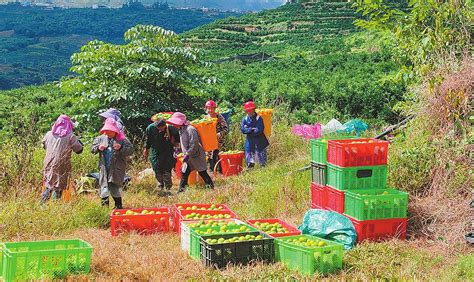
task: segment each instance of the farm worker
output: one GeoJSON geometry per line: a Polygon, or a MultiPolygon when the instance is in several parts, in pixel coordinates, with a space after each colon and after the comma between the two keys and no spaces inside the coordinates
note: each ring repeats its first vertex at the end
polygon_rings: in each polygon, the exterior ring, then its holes
{"type": "Polygon", "coordinates": [[[79,139],[74,135],[73,130],[74,126],[70,118],[66,115],[60,115],[53,125],[51,130],[47,132],[42,141],[43,147],[46,151],[42,173],[45,189],[43,193],[42,192],[41,203],[49,200],[52,193],[53,199],[61,199],[62,191],[66,190],[70,180],[71,174],[71,156],[72,152],[79,154],[83,152],[83,145],[79,139]]]}
{"type": "MultiPolygon", "coordinates": [[[[207,117],[212,118],[217,118],[217,123],[216,128],[218,143],[218,149],[208,153],[208,158],[210,167],[212,171],[213,171],[219,158],[219,151],[222,149],[225,135],[228,133],[229,129],[224,117],[219,113],[216,112],[217,105],[215,101],[211,100],[206,102],[205,106],[207,114],[207,117]]],[[[220,163],[218,166],[218,170],[221,171],[220,163]]]]}
{"type": "Polygon", "coordinates": [[[133,152],[133,146],[120,130],[114,118],[107,118],[100,132],[101,135],[95,138],[90,151],[94,154],[99,153],[99,182],[101,202],[103,206],[109,206],[109,196],[111,195],[114,201],[116,209],[122,209],[122,189],[127,163],[127,157],[131,156],[133,152]]]}
{"type": "Polygon", "coordinates": [[[103,120],[104,123],[107,118],[112,118],[116,121],[117,125],[117,126],[122,133],[125,134],[125,127],[121,119],[121,115],[120,111],[114,108],[110,108],[104,112],[100,113],[99,116],[100,116],[104,119],[103,120]]]}
{"type": "Polygon", "coordinates": [[[172,126],[168,126],[165,120],[161,119],[158,119],[147,127],[146,132],[146,136],[147,136],[145,148],[143,152],[144,157],[148,160],[150,150],[151,148],[151,156],[150,160],[157,180],[162,191],[166,186],[166,190],[170,190],[172,186],[171,172],[176,163],[176,160],[174,156],[174,149],[175,145],[179,144],[179,132],[172,126]]]}
{"type": "Polygon", "coordinates": [[[262,167],[266,165],[267,157],[267,148],[269,145],[267,138],[264,134],[264,124],[263,120],[255,111],[256,107],[253,101],[249,101],[244,103],[243,107],[247,115],[243,118],[241,126],[241,132],[246,135],[245,148],[245,156],[248,169],[254,167],[257,158],[259,163],[262,167]]]}
{"type": "Polygon", "coordinates": [[[196,170],[203,179],[205,183],[208,187],[213,188],[214,184],[211,178],[207,172],[207,165],[205,152],[201,144],[197,130],[187,121],[186,116],[182,113],[176,112],[166,122],[176,127],[179,131],[181,148],[183,155],[183,166],[186,170],[182,172],[182,175],[179,187],[178,193],[184,192],[185,187],[188,185],[188,178],[192,170],[196,170]]]}

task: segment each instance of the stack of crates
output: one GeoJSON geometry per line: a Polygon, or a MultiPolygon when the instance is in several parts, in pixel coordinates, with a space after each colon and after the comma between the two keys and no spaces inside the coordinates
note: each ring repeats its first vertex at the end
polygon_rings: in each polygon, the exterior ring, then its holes
{"type": "MultiPolygon", "coordinates": [[[[312,202],[312,208],[317,208],[331,210],[343,214],[351,220],[358,235],[358,242],[365,240],[377,240],[394,237],[404,239],[406,232],[406,217],[408,198],[406,193],[386,187],[387,179],[387,168],[388,142],[375,139],[360,138],[362,139],[340,139],[327,141],[327,155],[323,156],[327,162],[325,166],[325,182],[321,181],[315,174],[313,167],[313,182],[311,186],[312,202]]],[[[316,143],[322,140],[312,140],[312,149],[316,143]]]]}

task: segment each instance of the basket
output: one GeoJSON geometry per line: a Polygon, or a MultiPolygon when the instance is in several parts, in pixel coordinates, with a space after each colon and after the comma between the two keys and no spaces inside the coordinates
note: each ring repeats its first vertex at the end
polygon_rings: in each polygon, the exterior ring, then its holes
{"type": "Polygon", "coordinates": [[[311,154],[311,161],[315,163],[326,165],[327,164],[328,148],[328,140],[341,139],[352,139],[357,137],[351,136],[342,136],[340,137],[336,137],[312,139],[310,140],[311,154]]]}
{"type": "Polygon", "coordinates": [[[0,244],[0,248],[2,251],[2,259],[0,259],[0,273],[4,281],[8,282],[13,281],[39,280],[41,279],[54,280],[63,279],[70,275],[86,274],[90,272],[91,255],[93,249],[89,243],[79,239],[71,240],[59,240],[41,241],[19,242],[4,243],[0,244]]]}
{"type": "Polygon", "coordinates": [[[231,211],[222,211],[190,210],[183,210],[178,215],[178,217],[173,219],[174,225],[174,231],[178,233],[180,233],[180,226],[181,222],[186,221],[207,220],[233,219],[237,218],[236,217],[235,213],[231,211]],[[212,217],[217,216],[214,218],[207,218],[195,219],[191,218],[187,220],[186,215],[194,213],[200,215],[208,215],[212,217]],[[219,215],[225,216],[225,215],[229,216],[227,218],[225,217],[220,218],[219,215]]]}
{"type": "Polygon", "coordinates": [[[256,225],[256,222],[273,224],[274,223],[278,223],[288,230],[288,232],[284,233],[270,233],[265,231],[259,230],[260,231],[270,236],[275,238],[278,237],[290,236],[302,234],[300,233],[302,232],[295,227],[279,219],[257,219],[255,220],[247,220],[247,223],[256,228],[259,229],[256,225]]]}
{"type": "Polygon", "coordinates": [[[327,198],[326,187],[317,183],[312,182],[310,187],[311,195],[311,208],[316,209],[325,209],[325,208],[327,204],[327,198]]]}
{"type": "MultiPolygon", "coordinates": [[[[189,225],[194,223],[198,223],[202,221],[182,221],[180,225],[181,248],[184,251],[189,252],[190,244],[190,230],[193,229],[189,225]]],[[[221,220],[213,220],[213,222],[234,222],[237,224],[243,224],[244,222],[240,220],[236,219],[223,219],[221,220]]],[[[210,221],[203,221],[207,223],[210,221]]]]}
{"type": "Polygon", "coordinates": [[[328,163],[341,167],[370,166],[387,165],[388,146],[388,142],[386,141],[375,139],[355,139],[353,140],[332,140],[328,141],[328,146],[327,159],[328,163]]]}
{"type": "Polygon", "coordinates": [[[209,122],[205,122],[193,124],[191,125],[196,128],[197,131],[204,151],[208,152],[213,151],[219,148],[217,136],[216,125],[217,127],[217,118],[212,118],[209,122]]]}
{"type": "Polygon", "coordinates": [[[404,240],[406,237],[407,218],[395,219],[391,219],[369,220],[362,221],[358,220],[346,215],[352,222],[356,231],[357,235],[357,242],[368,241],[380,241],[393,238],[396,238],[404,240]]]}
{"type": "Polygon", "coordinates": [[[407,216],[408,194],[394,189],[387,188],[385,189],[371,189],[346,191],[345,196],[345,202],[344,213],[358,220],[369,220],[393,218],[404,218],[407,216]]]}
{"type": "Polygon", "coordinates": [[[341,244],[310,235],[300,235],[298,236],[294,236],[279,238],[275,240],[275,255],[276,261],[279,261],[286,265],[290,269],[295,270],[305,275],[312,275],[316,272],[324,274],[337,272],[342,269],[343,247],[341,244]],[[302,237],[324,242],[326,246],[316,247],[309,247],[297,245],[289,240],[297,240],[302,237]]]}
{"type": "MultiPolygon", "coordinates": [[[[204,208],[204,211],[210,210],[210,208],[214,205],[217,210],[224,211],[230,211],[230,210],[226,205],[222,204],[210,204],[190,203],[178,203],[173,205],[171,209],[173,214],[173,228],[176,232],[179,222],[180,216],[182,211],[188,211],[188,207],[191,211],[201,210],[201,212],[204,208]],[[194,210],[191,208],[195,207],[195,209],[194,210]]],[[[198,221],[200,220],[195,220],[198,221]]]]}
{"type": "Polygon", "coordinates": [[[257,109],[256,112],[263,120],[264,126],[264,134],[268,139],[271,135],[272,131],[272,121],[273,109],[257,109]]]}
{"type": "Polygon", "coordinates": [[[246,224],[240,224],[233,226],[228,226],[226,231],[222,231],[220,226],[214,227],[197,228],[190,230],[190,242],[189,253],[190,257],[198,261],[200,258],[201,245],[200,244],[201,238],[207,239],[210,236],[229,234],[238,234],[252,232],[257,232],[256,229],[246,224]],[[217,233],[212,234],[198,234],[198,231],[202,231],[205,232],[211,230],[217,233]],[[240,229],[245,226],[245,230],[240,229]]]}
{"type": "Polygon", "coordinates": [[[201,260],[206,266],[220,268],[226,267],[229,264],[246,265],[255,261],[260,261],[270,263],[274,261],[274,239],[264,234],[257,232],[247,232],[249,233],[244,233],[209,236],[205,239],[201,237],[201,260]],[[223,238],[228,239],[239,235],[243,236],[250,235],[256,236],[261,235],[263,239],[257,240],[230,243],[210,244],[205,241],[208,239],[216,239],[223,238]]]}
{"type": "Polygon", "coordinates": [[[355,167],[348,167],[344,168],[328,164],[327,169],[327,185],[340,190],[367,189],[383,189],[386,187],[387,179],[387,166],[377,166],[355,167]]]}
{"type": "Polygon", "coordinates": [[[110,217],[111,235],[116,236],[121,233],[126,232],[136,232],[142,235],[148,235],[163,232],[170,232],[170,213],[169,208],[151,208],[145,209],[141,208],[139,209],[118,209],[112,210],[110,217]],[[133,214],[126,214],[127,211],[131,211],[141,213],[137,215],[133,214]],[[144,211],[154,212],[154,214],[140,214],[144,211]],[[157,214],[158,211],[161,214],[157,214]]]}
{"type": "Polygon", "coordinates": [[[226,177],[226,176],[230,176],[237,175],[241,173],[243,169],[243,166],[244,152],[240,152],[236,154],[219,154],[220,162],[222,170],[222,175],[226,177]]]}
{"type": "Polygon", "coordinates": [[[324,165],[312,162],[311,164],[312,174],[312,182],[320,185],[325,186],[327,181],[327,165],[324,165]]]}
{"type": "Polygon", "coordinates": [[[345,192],[331,187],[326,187],[326,192],[327,202],[325,207],[323,208],[330,210],[340,213],[344,213],[345,200],[344,196],[345,192]]]}

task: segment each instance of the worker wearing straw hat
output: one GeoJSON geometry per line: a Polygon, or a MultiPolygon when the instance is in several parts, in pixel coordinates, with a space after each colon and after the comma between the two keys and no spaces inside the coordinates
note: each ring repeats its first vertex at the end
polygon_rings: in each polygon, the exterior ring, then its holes
{"type": "Polygon", "coordinates": [[[247,168],[251,168],[255,166],[256,159],[261,166],[265,166],[267,159],[267,147],[269,146],[269,142],[264,134],[264,124],[263,120],[255,111],[256,107],[254,101],[249,101],[244,103],[243,107],[247,115],[243,118],[241,126],[241,132],[246,135],[245,148],[245,155],[247,166],[247,168]]]}
{"type": "Polygon", "coordinates": [[[183,169],[180,183],[178,193],[184,192],[185,187],[188,185],[188,178],[192,170],[196,170],[202,178],[208,187],[213,188],[214,184],[211,178],[207,172],[207,165],[205,152],[201,144],[197,130],[187,121],[186,116],[182,113],[176,111],[167,122],[179,129],[181,149],[184,155],[183,160],[183,169]]]}
{"type": "Polygon", "coordinates": [[[129,140],[125,137],[119,128],[115,119],[111,118],[107,118],[100,132],[101,135],[95,138],[90,151],[94,154],[99,154],[99,166],[100,170],[99,175],[99,181],[101,202],[103,206],[109,206],[109,198],[111,194],[114,201],[116,209],[122,209],[122,189],[123,181],[127,164],[127,157],[131,156],[133,152],[133,147],[129,140]]]}

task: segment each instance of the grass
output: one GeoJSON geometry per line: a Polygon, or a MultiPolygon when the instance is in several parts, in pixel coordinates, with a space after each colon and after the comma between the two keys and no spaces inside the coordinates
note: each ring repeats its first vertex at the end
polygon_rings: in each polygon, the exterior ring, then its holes
{"type": "MultiPolygon", "coordinates": [[[[279,263],[269,265],[259,264],[243,267],[234,266],[221,270],[210,269],[193,260],[180,249],[179,236],[174,233],[145,236],[126,234],[111,238],[108,226],[108,215],[111,209],[101,208],[97,195],[83,195],[76,197],[69,203],[52,203],[42,206],[38,205],[39,193],[5,193],[0,204],[0,241],[8,241],[79,238],[89,242],[94,248],[90,275],[77,279],[118,280],[275,280],[305,280],[309,279],[289,270],[279,263]]],[[[300,225],[304,214],[309,208],[309,194],[310,172],[295,172],[309,161],[308,144],[292,136],[286,126],[276,125],[270,152],[271,159],[269,166],[229,178],[217,178],[215,190],[193,187],[185,193],[168,197],[159,197],[153,176],[135,177],[125,194],[124,203],[126,207],[146,207],[169,206],[175,203],[197,202],[206,203],[225,203],[243,219],[278,217],[294,225],[300,225]]],[[[460,240],[460,234],[443,240],[417,233],[419,229],[412,228],[410,223],[415,216],[420,216],[420,202],[416,206],[410,205],[409,226],[409,238],[406,242],[396,240],[379,243],[364,243],[345,253],[343,270],[339,273],[325,277],[316,275],[311,279],[350,280],[414,280],[472,280],[474,261],[472,250],[460,240]]],[[[78,172],[82,173],[92,168],[96,161],[95,157],[87,154],[74,159],[78,172]]],[[[134,177],[143,167],[143,161],[135,164],[131,172],[134,177]]],[[[454,223],[466,220],[456,213],[448,219],[454,223]]],[[[428,208],[421,215],[428,217],[433,216],[433,210],[428,208]]]]}

